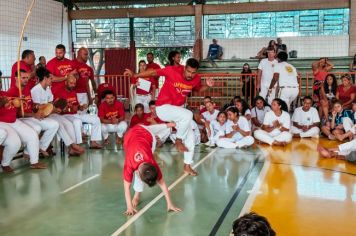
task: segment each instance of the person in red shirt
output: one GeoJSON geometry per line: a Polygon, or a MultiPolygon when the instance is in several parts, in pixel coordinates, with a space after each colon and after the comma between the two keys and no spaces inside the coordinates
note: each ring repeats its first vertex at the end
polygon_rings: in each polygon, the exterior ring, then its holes
{"type": "Polygon", "coordinates": [[[352,79],[350,75],[346,74],[341,77],[342,83],[342,84],[338,86],[336,94],[336,99],[340,100],[344,109],[352,109],[352,104],[355,100],[356,102],[356,88],[353,84],[352,86],[352,79]]]}
{"type": "Polygon", "coordinates": [[[20,94],[18,86],[18,80],[20,80],[21,87],[23,100],[22,99],[24,114],[20,115],[19,119],[26,124],[31,127],[36,131],[38,136],[43,130],[43,134],[40,139],[39,146],[39,151],[44,157],[48,157],[51,155],[46,151],[57,132],[59,128],[59,123],[54,120],[49,118],[45,118],[41,113],[34,113],[34,109],[33,102],[29,88],[27,85],[29,79],[28,77],[28,73],[22,72],[20,79],[18,76],[16,79],[16,85],[10,88],[6,93],[8,97],[20,97],[20,94]]]}
{"type": "Polygon", "coordinates": [[[83,47],[78,50],[78,51],[76,59],[72,60],[74,69],[78,72],[79,79],[78,77],[76,88],[77,97],[80,105],[86,104],[90,104],[94,103],[92,98],[89,83],[89,79],[90,81],[94,92],[96,92],[96,85],[94,77],[94,73],[93,69],[89,66],[88,67],[87,62],[89,57],[89,53],[87,49],[83,47]]]}
{"type": "Polygon", "coordinates": [[[316,61],[312,64],[312,68],[314,77],[313,88],[313,100],[318,106],[320,103],[321,97],[320,90],[323,84],[323,83],[327,76],[330,70],[332,70],[334,66],[328,59],[329,58],[321,58],[317,61],[316,61]]]}
{"type": "MultiPolygon", "coordinates": [[[[146,66],[146,70],[154,70],[161,69],[160,65],[158,65],[158,64],[154,62],[154,56],[152,52],[150,52],[146,54],[147,64],[146,66]]],[[[155,76],[157,77],[153,77],[156,81],[156,88],[158,88],[159,82],[159,76],[155,76]]]]}
{"type": "Polygon", "coordinates": [[[200,76],[196,74],[199,67],[199,62],[193,58],[187,60],[186,65],[183,71],[178,70],[171,66],[157,70],[143,72],[135,75],[129,70],[125,71],[124,75],[132,77],[132,76],[139,77],[165,76],[165,81],[156,101],[156,109],[157,115],[162,121],[169,122],[174,121],[177,125],[177,137],[175,144],[179,152],[184,152],[184,171],[190,175],[196,176],[197,172],[192,169],[191,165],[193,161],[194,149],[194,135],[191,124],[193,115],[192,112],[184,108],[183,107],[186,101],[187,96],[194,90],[201,92],[205,91],[209,87],[213,86],[213,81],[210,77],[206,81],[206,85],[202,86],[200,76]]]}
{"type": "Polygon", "coordinates": [[[75,69],[72,61],[66,58],[65,57],[66,50],[64,45],[60,44],[56,46],[55,53],[55,57],[50,60],[47,64],[46,68],[49,70],[52,75],[52,85],[51,87],[53,94],[56,93],[56,90],[62,88],[69,75],[77,75],[77,71],[75,69]]]}
{"type": "Polygon", "coordinates": [[[168,58],[169,64],[166,66],[174,66],[176,69],[184,71],[182,70],[184,70],[184,66],[180,64],[181,62],[181,53],[177,51],[171,51],[168,56],[168,58]]]}
{"type": "MultiPolygon", "coordinates": [[[[21,60],[19,61],[20,65],[20,70],[22,70],[28,73],[29,79],[27,86],[31,89],[35,86],[36,82],[37,82],[35,74],[36,73],[35,66],[35,60],[36,60],[35,56],[34,51],[30,50],[24,50],[21,56],[21,60]]],[[[18,70],[18,62],[15,62],[12,67],[11,74],[11,80],[10,87],[11,87],[15,86],[16,80],[16,73],[18,70]]]]}
{"type": "Polygon", "coordinates": [[[166,198],[167,206],[167,210],[177,212],[182,210],[173,205],[170,196],[169,191],[163,178],[162,173],[155,159],[153,154],[155,147],[155,130],[159,130],[162,126],[167,127],[174,127],[175,123],[169,123],[167,124],[149,126],[144,126],[138,125],[129,130],[125,135],[124,140],[125,159],[123,173],[123,177],[125,196],[127,208],[125,215],[133,215],[137,212],[136,207],[138,205],[140,198],[140,194],[143,190],[143,183],[145,183],[152,188],[157,182],[166,198]],[[133,187],[136,193],[131,201],[130,187],[134,177],[135,177],[133,187]]]}
{"type": "Polygon", "coordinates": [[[101,149],[102,147],[98,142],[102,140],[101,133],[101,123],[99,117],[95,115],[84,113],[78,113],[78,110],[83,110],[87,108],[87,105],[80,105],[77,99],[77,96],[75,91],[76,83],[76,79],[73,75],[69,75],[67,80],[65,82],[65,86],[57,90],[54,94],[54,100],[55,102],[60,99],[65,99],[67,102],[67,106],[62,112],[65,118],[72,122],[75,130],[76,142],[78,144],[82,143],[82,132],[81,134],[82,122],[87,123],[91,125],[90,148],[93,149],[101,149]]]}
{"type": "Polygon", "coordinates": [[[135,114],[131,117],[130,124],[129,128],[131,128],[138,124],[146,124],[146,121],[147,115],[148,114],[144,113],[144,107],[141,103],[135,105],[135,114]]]}
{"type": "MultiPolygon", "coordinates": [[[[148,103],[153,99],[155,98],[156,91],[157,85],[157,81],[155,78],[151,77],[145,78],[131,77],[130,80],[131,86],[134,90],[134,95],[135,99],[134,100],[134,104],[138,104],[139,103],[143,104],[144,108],[144,112],[147,113],[149,112],[149,107],[148,103]],[[150,89],[147,91],[139,88],[140,83],[139,80],[145,80],[149,82],[150,82],[150,89]]],[[[142,72],[146,71],[146,63],[144,60],[140,60],[142,61],[139,61],[139,73],[142,72]]]]}
{"type": "Polygon", "coordinates": [[[115,90],[116,91],[114,87],[110,84],[105,82],[106,83],[99,84],[98,88],[97,89],[96,103],[98,107],[99,107],[102,101],[103,97],[103,93],[107,90],[111,90],[116,98],[116,94],[115,90]]]}
{"type": "Polygon", "coordinates": [[[116,141],[117,144],[121,144],[122,138],[128,127],[128,126],[125,120],[125,114],[124,107],[122,103],[116,100],[113,91],[107,90],[103,93],[104,101],[100,104],[98,114],[102,124],[101,128],[103,137],[106,144],[108,143],[108,136],[110,132],[115,132],[117,136],[116,141]]]}

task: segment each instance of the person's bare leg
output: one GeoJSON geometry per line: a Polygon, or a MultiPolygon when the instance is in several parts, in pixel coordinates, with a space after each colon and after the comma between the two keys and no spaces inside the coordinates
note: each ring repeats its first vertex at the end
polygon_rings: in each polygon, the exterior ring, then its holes
{"type": "Polygon", "coordinates": [[[132,205],[135,209],[137,207],[140,202],[140,192],[135,192],[134,196],[132,200],[132,205]]]}
{"type": "Polygon", "coordinates": [[[345,136],[343,131],[338,129],[337,129],[333,131],[333,135],[335,136],[337,140],[342,141],[345,139],[345,136]]]}
{"type": "Polygon", "coordinates": [[[182,140],[177,138],[175,142],[175,145],[178,151],[181,152],[188,152],[188,151],[187,147],[183,144],[182,140]]]}
{"type": "Polygon", "coordinates": [[[317,150],[322,157],[327,158],[331,158],[336,156],[336,152],[334,152],[338,150],[336,149],[329,149],[325,148],[321,145],[318,145],[317,148],[317,150]]]}
{"type": "Polygon", "coordinates": [[[199,174],[193,169],[192,169],[191,165],[187,164],[184,164],[184,172],[185,172],[189,175],[193,176],[197,176],[199,174]]]}

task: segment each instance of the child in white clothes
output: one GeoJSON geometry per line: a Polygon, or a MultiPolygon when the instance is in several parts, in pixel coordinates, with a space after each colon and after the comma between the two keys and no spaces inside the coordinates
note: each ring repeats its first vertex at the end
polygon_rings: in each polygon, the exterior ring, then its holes
{"type": "Polygon", "coordinates": [[[212,121],[207,129],[209,140],[210,141],[206,143],[207,146],[211,146],[211,147],[215,146],[219,138],[224,137],[226,134],[226,124],[227,116],[226,112],[219,112],[217,116],[217,119],[212,121]]]}

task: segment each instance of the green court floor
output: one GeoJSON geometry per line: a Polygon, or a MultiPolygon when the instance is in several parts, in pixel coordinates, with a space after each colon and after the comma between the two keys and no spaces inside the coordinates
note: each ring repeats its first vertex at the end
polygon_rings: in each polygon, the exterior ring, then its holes
{"type": "MultiPolygon", "coordinates": [[[[111,235],[119,229],[122,235],[228,235],[230,231],[232,222],[238,215],[263,165],[259,160],[262,154],[259,149],[233,150],[213,149],[202,146],[197,146],[194,160],[198,165],[199,177],[184,176],[180,178],[183,174],[182,154],[177,153],[171,143],[167,144],[156,152],[157,160],[163,172],[164,177],[168,186],[175,182],[177,183],[171,191],[172,201],[184,211],[179,213],[166,213],[166,201],[162,197],[131,223],[127,223],[130,218],[123,215],[126,208],[123,190],[122,175],[124,157],[123,150],[111,147],[105,150],[89,151],[81,157],[70,158],[57,156],[47,161],[50,167],[46,170],[30,170],[25,166],[17,169],[15,174],[11,175],[0,173],[0,235],[42,235],[111,235]]],[[[159,187],[146,188],[142,195],[142,201],[138,208],[142,209],[161,193],[159,187]]]]}

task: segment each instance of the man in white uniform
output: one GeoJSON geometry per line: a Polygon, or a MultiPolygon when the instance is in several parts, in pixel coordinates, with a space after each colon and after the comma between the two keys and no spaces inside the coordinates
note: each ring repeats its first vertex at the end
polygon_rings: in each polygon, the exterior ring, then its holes
{"type": "MultiPolygon", "coordinates": [[[[268,47],[267,50],[268,58],[262,59],[258,67],[258,73],[257,77],[256,86],[257,91],[261,90],[260,91],[259,95],[265,99],[267,100],[266,97],[267,96],[270,84],[273,77],[274,72],[274,68],[278,62],[275,58],[276,54],[274,47],[268,47]]],[[[272,92],[269,94],[267,103],[268,101],[269,105],[275,97],[275,88],[273,88],[272,92]]]]}
{"type": "Polygon", "coordinates": [[[271,94],[273,89],[276,85],[278,83],[279,90],[276,96],[286,102],[289,112],[291,103],[296,99],[299,93],[298,75],[295,67],[287,62],[288,56],[287,52],[282,51],[277,55],[278,63],[274,69],[273,79],[270,84],[268,94],[271,94]]]}
{"type": "Polygon", "coordinates": [[[320,129],[319,128],[320,120],[318,112],[316,108],[312,107],[313,101],[311,97],[310,96],[306,96],[303,100],[303,106],[301,107],[296,108],[292,117],[292,119],[293,125],[292,123],[291,133],[296,137],[304,138],[309,137],[319,138],[320,129]]]}

